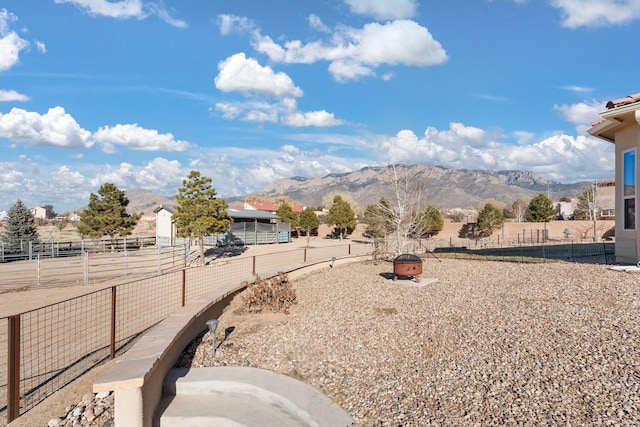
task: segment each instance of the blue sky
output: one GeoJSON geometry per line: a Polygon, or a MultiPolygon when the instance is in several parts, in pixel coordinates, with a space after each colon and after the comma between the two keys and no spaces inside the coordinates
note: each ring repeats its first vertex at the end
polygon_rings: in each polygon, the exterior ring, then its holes
{"type": "Polygon", "coordinates": [[[9,208],[20,198],[28,207],[50,204],[59,212],[82,207],[105,181],[124,189],[142,188],[172,197],[191,169],[209,177],[221,197],[252,194],[278,178],[347,172],[374,165],[421,163],[453,168],[533,170],[548,179],[567,183],[614,176],[613,145],[591,138],[586,132],[607,101],[640,91],[637,75],[639,60],[633,52],[640,27],[640,4],[633,0],[457,0],[445,1],[383,0],[268,1],[244,0],[122,0],[1,0],[0,5],[0,210],[9,208]]]}

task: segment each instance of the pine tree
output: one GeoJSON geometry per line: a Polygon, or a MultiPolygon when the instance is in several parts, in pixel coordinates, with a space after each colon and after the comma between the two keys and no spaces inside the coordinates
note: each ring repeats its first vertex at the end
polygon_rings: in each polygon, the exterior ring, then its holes
{"type": "Polygon", "coordinates": [[[326,219],[328,224],[334,225],[341,241],[347,231],[348,230],[353,230],[357,226],[355,215],[350,205],[338,195],[336,195],[333,200],[333,204],[330,209],[326,219]]]}
{"type": "Polygon", "coordinates": [[[126,236],[131,234],[137,222],[140,218],[140,214],[128,214],[126,210],[129,202],[125,195],[124,191],[119,190],[113,183],[105,183],[98,189],[98,195],[91,193],[88,206],[82,214],[77,230],[82,236],[86,236],[98,238],[105,236],[109,236],[113,242],[117,236],[126,236]]]}
{"type": "Polygon", "coordinates": [[[504,225],[505,219],[502,211],[490,203],[487,203],[479,214],[478,217],[478,227],[482,236],[489,236],[498,229],[504,225]]]}
{"type": "Polygon", "coordinates": [[[532,222],[549,222],[554,217],[555,213],[552,201],[548,197],[542,193],[540,193],[531,200],[528,206],[528,210],[527,215],[528,220],[532,222]]]}
{"type": "Polygon", "coordinates": [[[5,248],[5,252],[17,252],[21,250],[22,244],[26,244],[27,242],[38,243],[39,241],[38,233],[34,218],[29,209],[18,199],[8,212],[7,222],[4,229],[3,239],[6,243],[5,248]]]}
{"type": "Polygon", "coordinates": [[[211,186],[212,178],[202,177],[198,171],[191,171],[187,178],[183,181],[176,197],[177,203],[176,210],[172,216],[176,226],[176,233],[178,237],[196,238],[199,242],[201,264],[205,264],[204,236],[227,231],[232,221],[227,212],[228,205],[222,198],[218,198],[216,190],[211,186]]]}
{"type": "Polygon", "coordinates": [[[426,237],[430,237],[440,232],[444,227],[444,220],[439,210],[432,206],[427,206],[424,211],[417,215],[415,222],[415,234],[417,238],[426,237]]]}

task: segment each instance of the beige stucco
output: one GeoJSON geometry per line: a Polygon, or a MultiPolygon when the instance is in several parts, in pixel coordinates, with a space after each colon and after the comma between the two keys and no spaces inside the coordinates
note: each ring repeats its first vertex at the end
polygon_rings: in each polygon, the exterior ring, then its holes
{"type": "Polygon", "coordinates": [[[604,121],[596,124],[589,130],[590,134],[615,144],[615,210],[616,214],[615,229],[616,242],[615,249],[617,263],[636,264],[640,262],[640,224],[638,220],[638,187],[640,175],[639,171],[640,157],[639,147],[640,137],[640,103],[633,104],[609,109],[601,113],[604,121]],[[636,167],[635,171],[636,181],[636,189],[635,193],[636,201],[636,225],[635,230],[624,230],[624,179],[623,154],[630,149],[636,149],[636,167]]]}

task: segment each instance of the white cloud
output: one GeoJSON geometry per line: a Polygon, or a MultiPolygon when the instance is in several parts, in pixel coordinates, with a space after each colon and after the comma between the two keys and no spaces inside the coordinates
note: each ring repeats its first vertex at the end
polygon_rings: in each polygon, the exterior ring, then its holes
{"type": "Polygon", "coordinates": [[[106,0],[55,0],[56,4],[70,3],[94,16],[104,16],[114,18],[137,18],[142,19],[147,16],[143,10],[143,4],[141,0],[124,0],[113,2],[106,0]]]}
{"type": "Polygon", "coordinates": [[[96,16],[102,16],[120,19],[127,19],[131,18],[144,19],[151,15],[157,16],[170,25],[180,28],[187,28],[186,22],[171,17],[167,11],[159,3],[145,2],[141,0],[123,0],[114,2],[106,0],[55,0],[56,4],[68,3],[72,4],[81,9],[86,11],[89,15],[96,16]]]}
{"type": "Polygon", "coordinates": [[[574,92],[577,93],[582,93],[591,92],[595,89],[589,87],[585,87],[576,85],[570,85],[566,86],[561,87],[568,91],[574,92]]]}
{"type": "Polygon", "coordinates": [[[567,105],[568,104],[554,105],[554,110],[558,111],[563,115],[564,120],[575,125],[578,132],[587,135],[587,129],[591,128],[591,123],[595,120],[600,118],[599,113],[605,109],[605,103],[595,100],[588,102],[584,102],[567,105]]]}
{"type": "Polygon", "coordinates": [[[28,42],[20,37],[16,32],[9,30],[10,22],[17,20],[16,16],[4,9],[0,9],[0,36],[2,36],[0,39],[0,72],[8,70],[18,62],[20,51],[21,51],[29,46],[28,42]]]}
{"type": "Polygon", "coordinates": [[[39,53],[46,53],[46,46],[44,42],[40,41],[35,41],[35,44],[37,49],[39,53]]]}
{"type": "Polygon", "coordinates": [[[387,0],[383,1],[361,0],[344,0],[346,4],[350,7],[351,11],[356,14],[372,17],[379,20],[389,20],[405,18],[410,18],[415,15],[418,3],[414,0],[387,0]]]}
{"type": "Polygon", "coordinates": [[[307,17],[310,27],[317,31],[319,31],[324,33],[328,33],[331,31],[330,28],[326,26],[323,22],[320,17],[314,14],[312,14],[307,17]]]}
{"type": "Polygon", "coordinates": [[[247,58],[244,53],[236,53],[218,64],[219,73],[215,79],[215,84],[218,89],[224,92],[240,92],[246,94],[256,93],[276,97],[298,97],[303,95],[302,90],[294,84],[291,78],[283,72],[275,73],[271,67],[266,66],[262,66],[253,58],[247,58]]]}
{"type": "Polygon", "coordinates": [[[640,18],[640,2],[637,0],[552,0],[551,5],[556,8],[561,10],[563,18],[562,26],[569,28],[588,27],[597,27],[626,24],[640,18]]]}
{"type": "Polygon", "coordinates": [[[18,91],[12,90],[4,90],[0,89],[0,102],[22,101],[26,101],[30,100],[30,97],[26,95],[16,92],[18,91]]]}
{"type": "Polygon", "coordinates": [[[422,164],[433,164],[453,168],[504,170],[531,170],[551,179],[567,182],[614,176],[613,147],[594,138],[583,136],[556,135],[528,145],[512,145],[497,141],[487,132],[458,123],[451,123],[449,130],[439,130],[430,126],[421,139],[410,130],[399,131],[395,136],[383,140],[377,148],[378,155],[389,163],[422,164]]]}
{"type": "Polygon", "coordinates": [[[246,17],[242,17],[234,15],[226,14],[220,14],[217,21],[220,31],[221,35],[228,35],[234,33],[244,33],[249,31],[256,27],[254,21],[246,17]]]}
{"type": "Polygon", "coordinates": [[[297,106],[295,99],[285,99],[283,102],[288,112],[282,117],[282,123],[290,126],[299,127],[313,126],[318,127],[329,127],[344,124],[343,120],[336,119],[334,114],[324,110],[307,112],[299,112],[297,106]]]}
{"type": "Polygon", "coordinates": [[[220,102],[216,104],[216,111],[222,114],[222,117],[228,120],[239,120],[261,124],[268,123],[280,123],[284,125],[296,127],[306,127],[310,126],[319,127],[326,127],[342,125],[346,121],[336,118],[334,114],[323,110],[307,112],[302,112],[298,111],[297,102],[292,98],[285,98],[279,101],[270,103],[266,102],[249,101],[232,103],[228,102],[220,102]]]}
{"type": "Polygon", "coordinates": [[[63,107],[57,106],[50,109],[43,115],[14,107],[9,113],[0,114],[0,136],[15,142],[26,142],[31,145],[38,146],[53,146],[65,148],[89,148],[93,145],[90,132],[80,127],[73,117],[65,111],[63,107]]]}
{"type": "Polygon", "coordinates": [[[85,178],[80,172],[76,171],[71,171],[68,166],[61,166],[51,174],[51,179],[55,182],[56,186],[61,186],[67,188],[76,188],[83,185],[85,182],[85,178]]]}
{"type": "Polygon", "coordinates": [[[447,60],[447,55],[440,43],[434,40],[428,29],[411,20],[397,20],[382,24],[376,23],[368,23],[361,29],[343,26],[338,28],[329,42],[316,41],[305,44],[298,40],[290,41],[280,45],[267,36],[254,32],[253,48],[268,56],[273,61],[277,62],[310,64],[322,60],[330,62],[329,70],[337,81],[355,80],[363,76],[372,75],[374,69],[382,65],[428,66],[440,64],[447,60]]]}
{"type": "Polygon", "coordinates": [[[143,128],[135,124],[119,124],[112,127],[108,126],[101,127],[93,135],[92,139],[100,144],[105,152],[114,152],[114,145],[122,145],[132,150],[149,151],[186,151],[190,145],[187,141],[176,140],[171,133],[161,134],[156,130],[143,128]]]}

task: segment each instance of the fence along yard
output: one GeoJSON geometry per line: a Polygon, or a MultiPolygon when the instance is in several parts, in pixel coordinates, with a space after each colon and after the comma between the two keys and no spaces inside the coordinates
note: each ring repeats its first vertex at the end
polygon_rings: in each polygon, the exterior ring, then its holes
{"type": "MultiPolygon", "coordinates": [[[[93,367],[126,349],[128,344],[141,333],[181,307],[185,302],[211,292],[227,284],[239,284],[253,279],[255,274],[263,276],[293,269],[331,258],[370,253],[373,246],[366,244],[344,244],[315,248],[304,248],[251,256],[222,257],[203,267],[176,269],[126,283],[110,286],[50,305],[0,318],[0,356],[11,362],[0,366],[0,417],[14,418],[32,408],[45,398],[93,367]],[[14,396],[10,399],[9,388],[13,390],[14,396]]],[[[73,262],[71,258],[63,258],[57,262],[73,262]]],[[[117,270],[111,268],[111,274],[117,274],[117,270]]]]}

